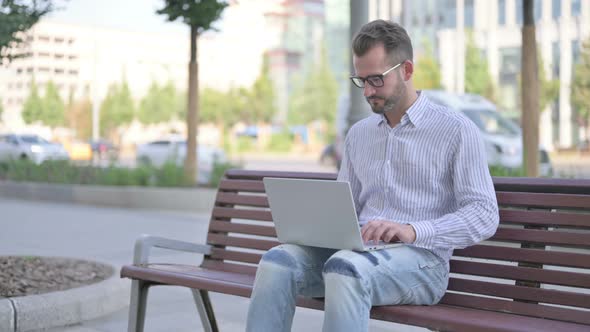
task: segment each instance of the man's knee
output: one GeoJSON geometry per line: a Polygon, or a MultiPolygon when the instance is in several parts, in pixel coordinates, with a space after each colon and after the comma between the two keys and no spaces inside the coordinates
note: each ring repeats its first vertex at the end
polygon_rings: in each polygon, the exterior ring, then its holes
{"type": "Polygon", "coordinates": [[[350,261],[340,257],[333,257],[328,260],[324,266],[323,271],[324,274],[333,273],[344,276],[353,277],[359,279],[360,275],[355,265],[350,261]]]}
{"type": "Polygon", "coordinates": [[[297,261],[289,251],[282,245],[278,246],[273,248],[266,252],[262,257],[261,263],[269,263],[282,266],[288,268],[297,268],[297,261]]]}

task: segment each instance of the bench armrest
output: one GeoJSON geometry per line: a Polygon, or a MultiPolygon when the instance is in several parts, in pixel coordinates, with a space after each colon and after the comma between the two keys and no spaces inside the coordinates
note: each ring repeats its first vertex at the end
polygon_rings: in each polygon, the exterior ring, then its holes
{"type": "Polygon", "coordinates": [[[152,247],[181,251],[204,254],[209,254],[211,251],[211,246],[203,244],[199,244],[149,235],[143,234],[136,240],[134,250],[134,257],[133,264],[147,264],[148,262],[150,251],[152,247]]]}

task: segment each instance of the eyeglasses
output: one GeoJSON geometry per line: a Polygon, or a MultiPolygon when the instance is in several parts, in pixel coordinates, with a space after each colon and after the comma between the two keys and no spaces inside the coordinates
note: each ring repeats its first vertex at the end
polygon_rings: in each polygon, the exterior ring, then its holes
{"type": "Polygon", "coordinates": [[[368,82],[371,86],[376,87],[381,87],[385,84],[383,78],[389,73],[400,66],[400,65],[404,63],[406,61],[403,61],[392,67],[383,73],[379,75],[371,75],[364,78],[363,77],[355,76],[351,76],[350,78],[353,83],[359,88],[365,88],[365,82],[368,82]]]}

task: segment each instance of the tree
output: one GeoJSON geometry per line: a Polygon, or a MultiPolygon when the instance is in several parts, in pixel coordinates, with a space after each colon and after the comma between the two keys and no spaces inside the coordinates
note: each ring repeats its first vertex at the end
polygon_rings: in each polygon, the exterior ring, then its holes
{"type": "Polygon", "coordinates": [[[66,110],[66,121],[69,127],[75,131],[77,137],[84,140],[89,140],[92,135],[92,104],[90,100],[87,88],[83,97],[78,100],[74,100],[73,91],[70,91],[69,101],[66,110]]]}
{"type": "Polygon", "coordinates": [[[432,45],[428,41],[424,41],[424,51],[420,57],[418,57],[416,69],[413,76],[413,81],[416,88],[421,90],[424,89],[442,89],[440,68],[433,54],[432,45]]]}
{"type": "Polygon", "coordinates": [[[538,171],[539,155],[538,151],[539,139],[539,97],[538,62],[535,31],[534,16],[534,0],[523,0],[523,20],[524,24],[522,30],[522,64],[521,68],[522,82],[521,81],[522,101],[523,108],[522,110],[524,166],[525,172],[527,176],[532,177],[538,176],[538,171]]]}
{"type": "Polygon", "coordinates": [[[100,125],[101,135],[113,138],[116,136],[116,129],[121,126],[129,124],[132,120],[135,113],[133,100],[126,81],[124,81],[121,85],[115,84],[110,86],[107,95],[103,101],[100,108],[100,125]]]}
{"type": "Polygon", "coordinates": [[[480,50],[476,47],[473,34],[470,30],[467,34],[467,41],[465,55],[465,92],[472,93],[484,96],[490,100],[495,101],[495,91],[492,79],[489,72],[487,60],[482,55],[480,50]]]}
{"type": "Polygon", "coordinates": [[[261,72],[251,88],[249,107],[254,121],[263,122],[270,122],[274,116],[276,112],[274,87],[270,77],[270,72],[268,56],[266,54],[263,59],[263,63],[261,67],[261,72]]]}
{"type": "Polygon", "coordinates": [[[197,38],[204,32],[210,29],[213,22],[218,19],[225,8],[228,4],[226,2],[214,0],[203,0],[196,2],[193,0],[165,0],[164,8],[157,10],[157,14],[166,15],[169,21],[175,21],[179,18],[190,27],[190,52],[189,73],[188,96],[187,119],[187,151],[184,168],[186,178],[191,180],[192,183],[196,183],[197,175],[197,161],[196,148],[198,109],[199,102],[198,97],[199,90],[198,85],[197,38]]]}
{"type": "Polygon", "coordinates": [[[41,97],[39,95],[37,86],[34,77],[31,83],[31,89],[29,95],[25,101],[23,107],[22,113],[22,117],[26,124],[30,124],[37,121],[41,121],[43,110],[43,105],[41,97]]]}
{"type": "Polygon", "coordinates": [[[322,48],[320,62],[313,65],[305,80],[293,94],[290,101],[289,114],[289,122],[295,124],[307,124],[315,120],[323,120],[328,124],[328,128],[333,129],[337,103],[338,84],[330,67],[326,55],[325,48],[322,48]]]}
{"type": "Polygon", "coordinates": [[[48,126],[54,128],[65,125],[65,106],[54,83],[51,81],[49,81],[46,86],[45,91],[45,95],[42,101],[42,111],[40,120],[43,124],[48,126]]]}
{"type": "Polygon", "coordinates": [[[590,130],[589,126],[590,120],[590,37],[583,44],[579,62],[575,65],[574,76],[572,82],[571,97],[573,109],[582,123],[583,121],[586,132],[586,140],[590,140],[590,130]]]}
{"type": "Polygon", "coordinates": [[[138,113],[138,120],[144,124],[153,124],[170,121],[174,116],[180,112],[176,90],[172,82],[168,82],[164,87],[159,87],[156,82],[152,82],[147,94],[141,101],[138,113]]]}
{"type": "Polygon", "coordinates": [[[29,30],[32,26],[36,24],[40,18],[54,10],[53,1],[49,0],[2,0],[0,3],[0,64],[6,61],[10,62],[14,58],[22,57],[26,54],[15,52],[13,49],[19,46],[24,42],[22,32],[29,30]]]}
{"type": "MultiPolygon", "coordinates": [[[[537,67],[538,65],[539,85],[540,92],[539,105],[539,109],[541,113],[546,109],[549,104],[553,102],[559,97],[560,83],[558,79],[546,79],[546,73],[544,69],[544,61],[541,53],[537,52],[538,60],[537,67]]],[[[522,90],[521,88],[522,84],[521,80],[523,80],[519,74],[518,79],[519,85],[518,90],[520,98],[518,102],[518,106],[522,107],[521,101],[522,99],[522,90]]]]}

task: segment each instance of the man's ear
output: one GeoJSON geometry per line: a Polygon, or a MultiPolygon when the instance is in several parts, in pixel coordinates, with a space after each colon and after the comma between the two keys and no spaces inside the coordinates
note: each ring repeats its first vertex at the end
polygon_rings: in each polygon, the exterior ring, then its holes
{"type": "Polygon", "coordinates": [[[404,81],[407,81],[411,79],[413,75],[414,69],[414,65],[412,61],[411,60],[407,60],[403,63],[402,68],[403,66],[403,77],[404,81]]]}

